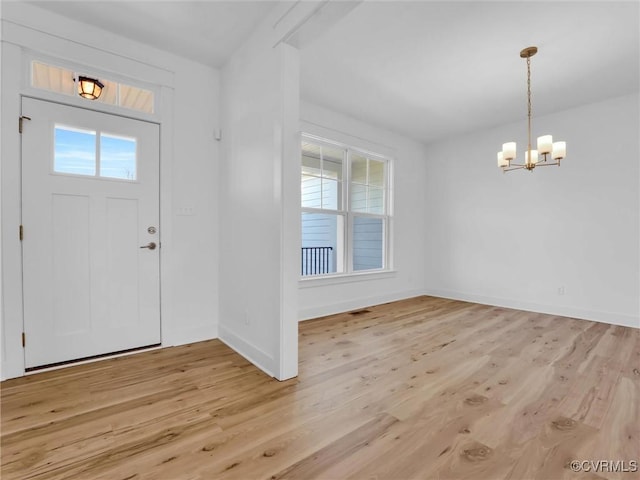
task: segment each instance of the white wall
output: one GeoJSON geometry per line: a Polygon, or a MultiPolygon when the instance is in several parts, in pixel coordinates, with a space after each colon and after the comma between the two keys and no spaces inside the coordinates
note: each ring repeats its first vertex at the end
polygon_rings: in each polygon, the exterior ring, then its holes
{"type": "Polygon", "coordinates": [[[166,340],[174,344],[181,344],[218,337],[219,291],[218,267],[219,257],[219,143],[215,139],[214,132],[220,128],[220,72],[216,69],[184,60],[174,62],[175,74],[173,129],[174,148],[172,153],[171,188],[172,197],[170,205],[172,242],[170,261],[163,273],[163,287],[167,287],[172,301],[165,306],[171,321],[163,324],[166,340]],[[193,78],[204,83],[210,91],[204,94],[193,90],[193,78]],[[186,208],[194,211],[192,216],[181,215],[180,209],[186,208]]]}
{"type": "MultiPolygon", "coordinates": [[[[162,342],[166,346],[217,337],[218,291],[218,147],[213,133],[219,126],[219,71],[166,53],[81,23],[75,22],[23,3],[2,2],[2,85],[1,100],[2,144],[0,152],[2,157],[2,335],[2,379],[22,375],[24,367],[20,336],[22,329],[20,264],[20,246],[16,233],[20,221],[19,150],[20,139],[15,126],[20,112],[20,95],[26,93],[56,99],[50,95],[29,90],[23,63],[28,52],[71,63],[111,77],[156,86],[160,96],[160,113],[149,120],[161,123],[161,231],[162,342]],[[185,207],[192,208],[192,216],[177,215],[178,210],[185,207]],[[193,79],[208,87],[202,91],[193,90],[193,79]]],[[[70,99],[67,103],[86,106],[80,99],[70,99]]]]}
{"type": "Polygon", "coordinates": [[[567,140],[567,156],[560,167],[536,168],[534,172],[516,171],[504,174],[496,167],[496,154],[503,142],[517,140],[521,158],[526,137],[526,121],[460,136],[430,145],[427,150],[426,217],[427,228],[424,244],[427,255],[425,264],[427,292],[434,295],[639,327],[639,136],[639,98],[635,94],[535,118],[533,124],[534,136],[551,132],[555,140],[567,140]]]}
{"type": "Polygon", "coordinates": [[[333,278],[304,279],[299,281],[299,319],[302,320],[424,294],[424,263],[425,207],[424,180],[426,176],[425,149],[422,144],[384,129],[373,126],[331,110],[306,102],[301,102],[301,131],[385,155],[393,159],[394,185],[393,195],[394,211],[392,223],[392,246],[393,272],[333,278]]]}
{"type": "Polygon", "coordinates": [[[222,205],[220,275],[220,338],[267,373],[281,380],[297,375],[297,302],[296,275],[300,241],[299,205],[300,201],[299,174],[300,147],[297,129],[299,93],[298,51],[283,42],[274,47],[277,41],[272,27],[279,17],[274,14],[265,20],[224,66],[222,74],[223,130],[220,199],[222,205]]]}

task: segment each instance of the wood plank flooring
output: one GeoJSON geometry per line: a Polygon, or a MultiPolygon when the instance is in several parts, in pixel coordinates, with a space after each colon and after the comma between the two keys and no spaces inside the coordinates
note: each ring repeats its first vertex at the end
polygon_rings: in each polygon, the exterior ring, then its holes
{"type": "Polygon", "coordinates": [[[300,372],[298,378],[281,383],[267,376],[217,340],[138,354],[6,381],[1,384],[1,479],[145,480],[273,479],[640,479],[640,473],[614,470],[634,470],[631,461],[640,461],[640,330],[592,322],[430,297],[422,297],[372,307],[361,313],[336,315],[300,324],[300,372]],[[587,472],[571,472],[570,461],[625,461],[587,472]]]}

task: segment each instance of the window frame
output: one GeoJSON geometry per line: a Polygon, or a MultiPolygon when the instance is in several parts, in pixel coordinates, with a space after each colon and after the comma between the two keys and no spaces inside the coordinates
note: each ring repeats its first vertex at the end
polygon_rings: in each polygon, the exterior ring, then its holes
{"type": "MultiPolygon", "coordinates": [[[[393,211],[393,169],[394,159],[389,156],[308,133],[303,131],[300,136],[300,144],[306,141],[316,145],[344,150],[341,185],[342,205],[337,209],[305,207],[300,202],[300,216],[304,213],[337,215],[343,217],[344,227],[342,258],[343,271],[322,274],[300,275],[300,281],[309,281],[321,279],[334,279],[342,277],[367,276],[385,274],[393,271],[392,255],[393,211]],[[352,208],[352,154],[360,155],[370,159],[383,162],[384,166],[383,199],[383,214],[365,212],[354,212],[352,208]],[[382,264],[381,268],[361,270],[354,270],[354,246],[353,242],[355,217],[381,219],[383,227],[382,264]]],[[[300,159],[300,182],[302,177],[302,153],[300,159]]]]}
{"type": "Polygon", "coordinates": [[[96,129],[89,129],[64,123],[53,123],[53,148],[51,154],[49,175],[60,176],[80,179],[91,180],[110,181],[123,183],[136,184],[140,183],[140,179],[138,178],[139,168],[138,160],[139,156],[138,146],[139,147],[138,138],[124,134],[117,133],[96,129]],[[90,175],[86,174],[62,171],[56,169],[56,163],[57,145],[56,132],[58,129],[71,132],[86,133],[92,132],[95,138],[93,147],[94,149],[94,173],[90,175]],[[127,178],[103,175],[102,170],[102,162],[103,152],[102,145],[103,137],[108,137],[131,141],[135,144],[134,158],[135,178],[127,178]]]}
{"type": "Polygon", "coordinates": [[[20,63],[22,72],[21,87],[23,95],[26,96],[83,108],[155,123],[161,123],[164,101],[163,88],[173,88],[174,83],[170,75],[152,66],[152,71],[143,73],[138,78],[110,70],[91,67],[89,69],[85,64],[26,49],[20,63]],[[76,74],[123,84],[150,91],[153,95],[153,113],[148,113],[142,110],[133,109],[104,102],[99,99],[95,101],[84,99],[77,94],[77,86],[74,81],[74,93],[70,94],[39,88],[32,84],[32,66],[34,62],[70,71],[76,74]]]}

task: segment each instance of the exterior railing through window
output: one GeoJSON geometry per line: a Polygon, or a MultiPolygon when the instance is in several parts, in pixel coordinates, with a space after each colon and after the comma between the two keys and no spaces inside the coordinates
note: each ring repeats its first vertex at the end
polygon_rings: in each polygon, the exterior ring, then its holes
{"type": "Polygon", "coordinates": [[[326,247],[301,247],[301,261],[302,275],[313,275],[329,273],[332,271],[332,258],[331,258],[333,247],[330,246],[326,247]]]}

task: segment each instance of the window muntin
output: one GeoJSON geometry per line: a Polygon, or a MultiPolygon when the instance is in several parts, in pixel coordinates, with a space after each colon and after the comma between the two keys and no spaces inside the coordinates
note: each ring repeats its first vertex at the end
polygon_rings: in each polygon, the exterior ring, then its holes
{"type": "Polygon", "coordinates": [[[344,166],[344,151],[336,148],[319,145],[303,141],[302,148],[302,207],[317,208],[333,210],[342,210],[342,178],[344,166]]]}
{"type": "Polygon", "coordinates": [[[109,80],[101,79],[100,80],[104,85],[100,97],[95,101],[102,103],[113,105],[118,105],[118,83],[109,80]]]}
{"type": "Polygon", "coordinates": [[[367,156],[363,154],[353,153],[351,157],[351,210],[354,212],[378,214],[385,215],[385,197],[384,193],[385,175],[385,161],[367,156]]]}
{"type": "Polygon", "coordinates": [[[301,171],[302,242],[301,271],[302,276],[372,271],[388,268],[389,203],[388,199],[389,183],[389,160],[381,156],[367,153],[320,139],[303,136],[301,171]],[[310,254],[313,261],[316,257],[331,267],[319,270],[309,263],[310,254]]]}

